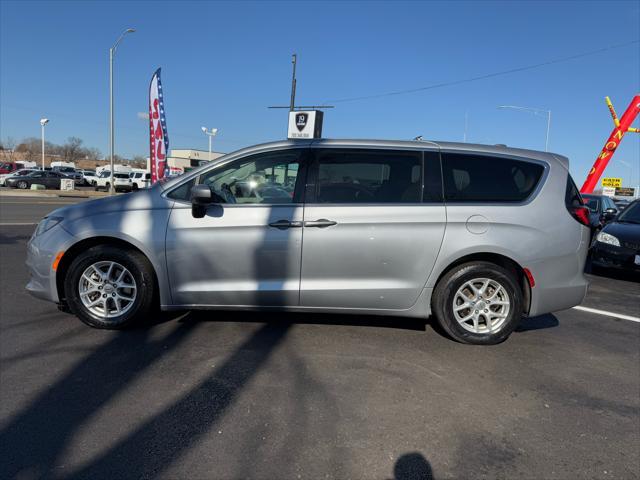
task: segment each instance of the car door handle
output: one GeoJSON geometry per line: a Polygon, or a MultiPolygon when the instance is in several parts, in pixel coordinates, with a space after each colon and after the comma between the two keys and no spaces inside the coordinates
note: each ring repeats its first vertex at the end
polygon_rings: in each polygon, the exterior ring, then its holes
{"type": "Polygon", "coordinates": [[[307,227],[311,227],[324,228],[338,224],[336,223],[338,222],[328,220],[326,219],[321,219],[314,221],[308,221],[303,224],[307,227]]]}
{"type": "Polygon", "coordinates": [[[302,222],[298,221],[280,220],[277,221],[269,223],[269,227],[277,228],[282,230],[290,228],[298,228],[302,227],[302,222]]]}

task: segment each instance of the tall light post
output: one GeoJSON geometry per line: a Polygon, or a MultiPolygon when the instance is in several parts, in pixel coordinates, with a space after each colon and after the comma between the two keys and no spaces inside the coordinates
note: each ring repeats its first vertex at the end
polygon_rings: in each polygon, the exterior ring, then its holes
{"type": "Polygon", "coordinates": [[[510,105],[503,105],[497,107],[503,109],[511,109],[531,112],[535,115],[539,115],[546,114],[547,118],[547,125],[545,145],[545,151],[548,151],[549,147],[549,140],[551,117],[551,111],[549,110],[542,109],[530,107],[526,107],[510,105]]]}
{"type": "Polygon", "coordinates": [[[41,139],[42,145],[41,149],[42,153],[42,169],[44,172],[45,168],[45,125],[49,123],[49,119],[45,118],[41,118],[40,120],[41,130],[41,139]]]}
{"type": "Polygon", "coordinates": [[[114,194],[114,188],[113,184],[114,178],[114,110],[113,87],[113,60],[118,46],[126,34],[135,32],[134,28],[128,28],[123,32],[109,51],[109,78],[110,100],[110,194],[114,194]]]}
{"type": "Polygon", "coordinates": [[[209,143],[209,161],[213,160],[212,159],[211,157],[212,153],[212,138],[218,133],[218,129],[217,128],[213,128],[210,130],[203,126],[201,129],[208,137],[209,143]]]}

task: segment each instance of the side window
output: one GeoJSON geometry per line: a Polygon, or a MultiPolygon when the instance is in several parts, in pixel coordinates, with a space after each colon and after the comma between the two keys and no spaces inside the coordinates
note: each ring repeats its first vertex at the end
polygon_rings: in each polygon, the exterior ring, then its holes
{"type": "Polygon", "coordinates": [[[316,203],[348,204],[353,203],[416,203],[422,201],[422,153],[409,151],[365,150],[346,150],[327,149],[316,151],[315,173],[316,179],[316,203]]]}
{"type": "Polygon", "coordinates": [[[226,203],[253,204],[281,204],[294,203],[294,197],[300,166],[300,150],[295,150],[282,151],[260,154],[244,158],[219,167],[202,174],[198,183],[208,185],[214,193],[226,203]]]}
{"type": "Polygon", "coordinates": [[[479,155],[450,153],[444,153],[442,157],[445,200],[450,203],[467,202],[512,203],[522,202],[527,199],[535,189],[539,182],[544,170],[543,166],[535,163],[504,158],[479,155]]]}
{"type": "Polygon", "coordinates": [[[195,183],[195,178],[192,178],[187,182],[172,190],[167,196],[167,197],[175,200],[190,201],[191,188],[195,183]]]}

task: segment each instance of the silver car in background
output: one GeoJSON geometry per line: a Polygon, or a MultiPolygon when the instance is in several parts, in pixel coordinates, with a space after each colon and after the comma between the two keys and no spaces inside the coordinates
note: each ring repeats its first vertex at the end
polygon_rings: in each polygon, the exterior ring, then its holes
{"type": "Polygon", "coordinates": [[[425,318],[433,314],[449,336],[463,343],[494,344],[506,339],[524,315],[535,316],[581,304],[588,287],[583,272],[589,241],[588,212],[569,174],[567,158],[555,154],[495,146],[449,143],[325,139],[264,144],[234,152],[187,174],[130,195],[90,201],[56,210],[41,221],[28,244],[29,290],[35,296],[61,304],[93,328],[121,328],[146,317],[157,304],[164,310],[201,309],[244,309],[389,315],[425,318]]]}

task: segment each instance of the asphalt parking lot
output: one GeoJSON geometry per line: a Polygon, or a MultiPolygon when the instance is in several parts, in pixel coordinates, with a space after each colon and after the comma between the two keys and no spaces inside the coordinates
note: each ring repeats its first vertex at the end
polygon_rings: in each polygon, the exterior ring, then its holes
{"type": "MultiPolygon", "coordinates": [[[[504,344],[488,347],[462,346],[442,336],[429,322],[383,317],[205,312],[157,316],[135,330],[116,332],[93,330],[51,305],[26,295],[25,245],[39,218],[50,210],[78,199],[1,197],[0,204],[0,472],[1,478],[307,478],[402,479],[425,478],[638,478],[640,474],[640,322],[573,309],[526,320],[504,344]]],[[[634,279],[589,275],[592,287],[583,306],[633,317],[640,317],[640,284],[634,279]]]]}

